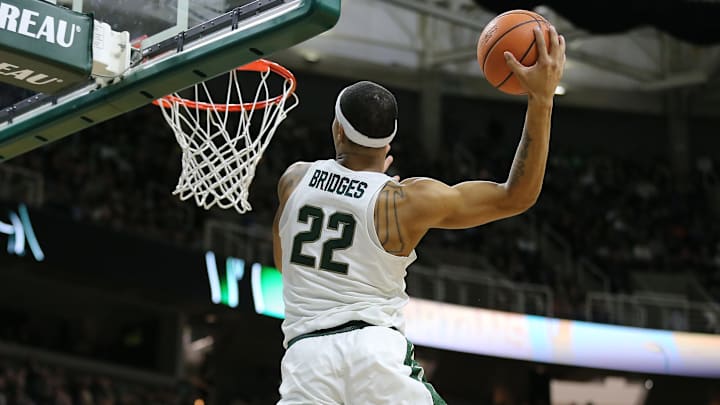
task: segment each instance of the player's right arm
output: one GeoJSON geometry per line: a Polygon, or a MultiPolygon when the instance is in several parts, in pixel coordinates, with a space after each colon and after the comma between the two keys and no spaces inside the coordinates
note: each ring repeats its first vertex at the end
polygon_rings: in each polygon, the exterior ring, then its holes
{"type": "Polygon", "coordinates": [[[561,78],[565,60],[565,40],[551,27],[549,52],[543,36],[537,28],[535,33],[539,55],[537,63],[530,67],[522,66],[511,54],[506,53],[507,63],[528,92],[528,104],[523,132],[507,180],[503,183],[483,181],[468,181],[452,186],[430,179],[409,179],[404,182],[408,208],[414,218],[419,218],[418,225],[422,228],[444,228],[448,229],[467,228],[519,214],[532,206],[539,196],[543,181],[549,146],[551,117],[555,89],[561,78]]]}

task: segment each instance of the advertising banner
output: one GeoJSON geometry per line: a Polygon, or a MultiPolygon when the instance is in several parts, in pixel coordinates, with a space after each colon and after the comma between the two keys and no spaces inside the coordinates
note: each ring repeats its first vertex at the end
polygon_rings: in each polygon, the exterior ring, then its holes
{"type": "Polygon", "coordinates": [[[0,82],[42,93],[51,94],[64,90],[89,78],[92,66],[93,17],[39,0],[1,0],[0,5],[0,82]]]}

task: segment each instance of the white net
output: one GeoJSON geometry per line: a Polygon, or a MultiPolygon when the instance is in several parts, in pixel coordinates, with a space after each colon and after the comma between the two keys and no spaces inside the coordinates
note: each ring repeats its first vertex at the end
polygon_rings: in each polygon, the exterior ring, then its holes
{"type": "Polygon", "coordinates": [[[282,94],[276,97],[271,94],[268,78],[275,73],[269,68],[259,72],[260,82],[255,92],[253,101],[244,101],[237,69],[230,72],[225,103],[215,104],[211,92],[205,82],[194,85],[195,100],[207,99],[208,103],[185,100],[177,94],[158,100],[165,119],[171,127],[182,150],[182,169],[178,183],[173,193],[183,200],[194,198],[197,205],[206,209],[216,206],[224,209],[233,208],[242,214],[252,209],[248,199],[250,186],[254,178],[257,165],[281,122],[286,118],[288,112],[297,106],[299,101],[294,92],[294,78],[286,78],[282,86],[282,94]]]}

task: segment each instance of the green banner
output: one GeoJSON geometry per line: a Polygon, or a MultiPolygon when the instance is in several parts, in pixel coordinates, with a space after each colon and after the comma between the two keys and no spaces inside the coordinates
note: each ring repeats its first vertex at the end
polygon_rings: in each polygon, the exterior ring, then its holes
{"type": "Polygon", "coordinates": [[[11,85],[49,94],[56,93],[88,79],[92,68],[93,19],[91,15],[82,14],[39,0],[0,0],[0,81],[11,85]]]}

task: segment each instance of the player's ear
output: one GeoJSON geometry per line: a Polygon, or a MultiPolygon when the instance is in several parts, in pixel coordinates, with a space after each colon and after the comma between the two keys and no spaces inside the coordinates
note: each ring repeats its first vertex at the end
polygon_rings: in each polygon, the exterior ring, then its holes
{"type": "Polygon", "coordinates": [[[391,145],[389,144],[384,147],[384,155],[388,155],[391,149],[391,145]]]}
{"type": "Polygon", "coordinates": [[[335,119],[334,124],[334,129],[333,134],[335,139],[335,143],[338,144],[345,143],[346,139],[346,134],[345,136],[344,128],[339,123],[337,119],[335,119]]]}

